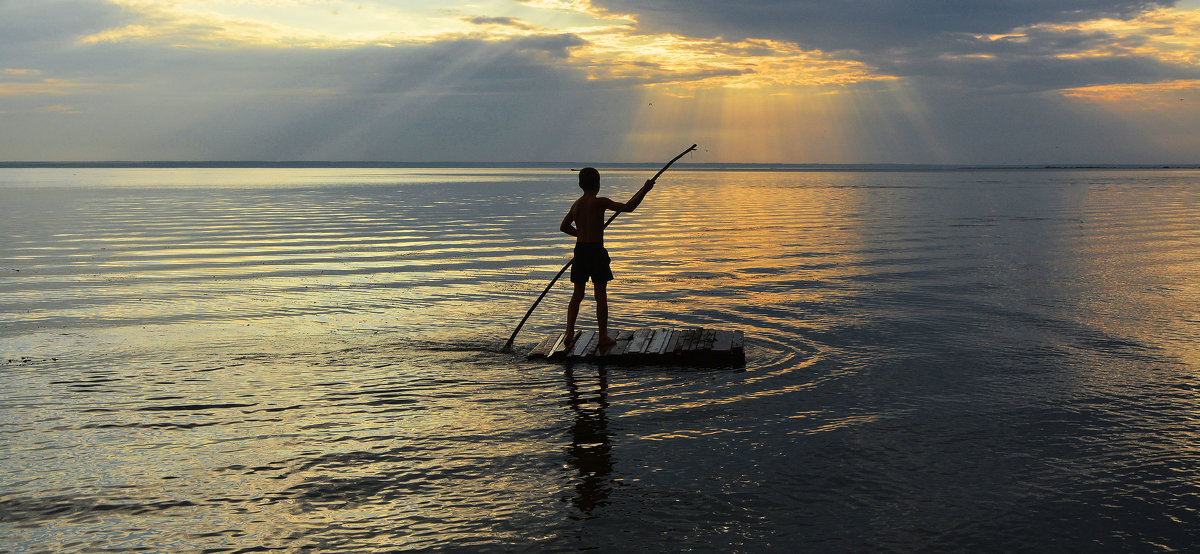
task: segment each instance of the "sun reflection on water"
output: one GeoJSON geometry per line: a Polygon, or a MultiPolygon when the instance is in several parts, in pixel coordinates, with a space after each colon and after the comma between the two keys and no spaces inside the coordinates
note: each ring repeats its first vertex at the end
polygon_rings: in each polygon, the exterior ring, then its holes
{"type": "MultiPolygon", "coordinates": [[[[1187,517],[1196,449],[1190,449],[1196,358],[1195,172],[830,172],[674,171],[664,175],[642,208],[617,220],[607,234],[614,261],[612,328],[704,326],[744,330],[748,340],[745,368],[559,366],[497,351],[517,320],[570,253],[570,239],[556,229],[578,188],[568,170],[406,172],[200,171],[214,187],[188,187],[186,173],[100,171],[98,185],[78,186],[72,173],[48,189],[10,187],[12,204],[1,205],[0,301],[5,482],[0,498],[18,548],[373,548],[588,547],[587,530],[634,549],[682,520],[713,528],[830,530],[823,518],[931,529],[942,523],[972,530],[971,521],[1008,521],[978,540],[1017,545],[1044,520],[1085,517],[1118,522],[1165,544],[1189,532],[1163,519],[1187,517]],[[1107,495],[1112,506],[1091,504],[1091,494],[1132,488],[1141,496],[1107,495]],[[1152,522],[1140,527],[1116,516],[1133,512],[1152,522]]],[[[562,327],[568,285],[553,289],[517,339],[519,349],[562,327]]],[[[605,195],[625,199],[647,175],[601,168],[605,195]]],[[[729,536],[701,533],[689,546],[729,536]]],[[[580,326],[595,324],[587,302],[580,326]]]]}

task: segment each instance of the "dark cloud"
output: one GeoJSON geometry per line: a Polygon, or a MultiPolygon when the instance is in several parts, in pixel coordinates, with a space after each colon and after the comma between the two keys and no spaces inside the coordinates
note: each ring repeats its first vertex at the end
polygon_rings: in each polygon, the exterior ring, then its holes
{"type": "Polygon", "coordinates": [[[524,37],[513,40],[511,44],[516,50],[540,52],[555,58],[566,58],[571,48],[584,45],[586,41],[577,35],[571,34],[557,34],[553,35],[539,35],[524,37]]]}
{"type": "Polygon", "coordinates": [[[58,51],[71,44],[75,37],[100,31],[114,26],[121,22],[124,15],[119,7],[105,3],[99,3],[92,0],[39,0],[35,1],[5,0],[0,2],[0,53],[15,45],[36,45],[40,48],[58,51]]]}
{"type": "Polygon", "coordinates": [[[727,39],[770,38],[791,41],[807,47],[830,51],[845,50],[876,51],[919,43],[932,35],[964,33],[1002,33],[1017,27],[1041,23],[1085,21],[1102,17],[1129,17],[1154,7],[1175,5],[1175,0],[986,0],[982,1],[914,0],[903,2],[892,0],[763,0],[748,2],[729,2],[722,0],[595,0],[594,4],[619,12],[636,14],[641,28],[647,32],[670,31],[692,36],[721,36],[727,39]]]}
{"type": "Polygon", "coordinates": [[[881,64],[883,70],[906,76],[913,82],[927,86],[937,86],[951,90],[1008,93],[1049,91],[1101,85],[1138,83],[1143,84],[1185,78],[1200,78],[1200,69],[1164,63],[1156,59],[1138,56],[1073,59],[1060,59],[1048,57],[1026,57],[991,59],[938,60],[922,58],[899,60],[881,64]]]}
{"type": "MultiPolygon", "coordinates": [[[[652,58],[632,60],[570,56],[587,41],[567,32],[485,40],[468,33],[433,42],[347,47],[215,45],[204,26],[172,27],[173,37],[81,44],[78,37],[147,22],[136,13],[94,1],[51,0],[26,2],[0,0],[0,69],[29,70],[0,73],[0,85],[19,92],[0,96],[0,159],[195,159],[472,161],[611,160],[630,149],[627,139],[695,143],[687,124],[665,125],[648,134],[637,110],[646,108],[649,79],[688,81],[755,70],[755,65],[678,67],[652,58]],[[29,84],[61,87],[57,92],[28,93],[17,90],[29,84]]],[[[1125,2],[892,2],[875,1],[718,3],[713,0],[596,1],[599,6],[638,14],[641,33],[668,30],[695,37],[780,39],[864,62],[903,81],[864,82],[841,99],[855,106],[828,116],[838,128],[853,129],[850,151],[829,153],[835,160],[812,159],[803,150],[782,161],[1010,163],[1120,161],[1166,161],[1155,133],[1137,134],[1137,125],[1052,91],[1084,86],[1200,77],[1196,69],[1145,56],[1139,37],[1042,26],[1037,23],[1078,21],[1106,15],[1129,16],[1155,3],[1125,2]],[[1019,39],[980,37],[1028,25],[1019,39]]],[[[721,50],[733,57],[771,55],[771,43],[759,40],[721,50]]],[[[483,17],[472,23],[523,28],[519,19],[483,17]]],[[[690,106],[699,121],[711,105],[681,97],[673,100],[690,106]]],[[[1194,140],[1176,147],[1175,158],[1194,158],[1194,140]]],[[[1172,112],[1158,126],[1185,127],[1172,112]]],[[[716,121],[711,133],[728,132],[716,121]]],[[[657,111],[669,100],[654,98],[657,111]]],[[[783,94],[770,103],[788,102],[783,94]]]]}
{"type": "Polygon", "coordinates": [[[863,54],[859,58],[887,73],[959,90],[974,89],[1005,92],[1028,91],[1032,92],[1121,83],[1150,83],[1176,79],[1200,78],[1200,67],[1169,63],[1147,55],[1130,53],[1144,42],[1139,38],[1117,38],[1107,33],[1066,30],[1032,29],[1019,38],[993,40],[963,35],[927,40],[908,48],[896,48],[863,54]]]}
{"type": "Polygon", "coordinates": [[[1105,17],[1128,18],[1157,7],[1174,5],[1175,1],[1107,0],[1019,0],[968,2],[929,0],[898,2],[891,0],[767,0],[735,3],[712,0],[596,0],[597,4],[612,10],[636,13],[643,32],[668,31],[693,36],[718,36],[730,41],[751,38],[784,40],[869,64],[892,76],[923,78],[928,86],[941,79],[946,87],[957,88],[1040,90],[1122,82],[1141,82],[1197,76],[1193,67],[1168,65],[1153,59],[1124,54],[1118,48],[1102,56],[1071,58],[1065,55],[1113,46],[1135,46],[1136,39],[1114,37],[1106,33],[1051,29],[1043,26],[1031,28],[1021,40],[991,40],[982,35],[1002,34],[1039,24],[1080,22],[1105,17]]]}
{"type": "Polygon", "coordinates": [[[521,30],[531,30],[536,27],[522,20],[511,17],[496,17],[476,16],[474,17],[465,17],[460,19],[471,24],[483,26],[492,25],[510,27],[521,30]]]}
{"type": "Polygon", "coordinates": [[[547,160],[576,158],[579,151],[611,151],[633,114],[620,106],[636,105],[635,92],[625,85],[590,82],[582,71],[557,62],[583,40],[570,34],[522,37],[493,41],[470,39],[343,49],[291,48],[241,48],[234,54],[222,49],[164,48],[152,43],[97,43],[67,56],[44,57],[36,68],[44,77],[93,83],[89,93],[67,97],[0,97],[0,124],[11,131],[0,136],[0,157],[11,159],[243,159],[286,160],[547,160]],[[77,115],[49,118],[37,112],[51,102],[79,106],[77,115]],[[53,143],[53,152],[38,154],[53,143]]]}

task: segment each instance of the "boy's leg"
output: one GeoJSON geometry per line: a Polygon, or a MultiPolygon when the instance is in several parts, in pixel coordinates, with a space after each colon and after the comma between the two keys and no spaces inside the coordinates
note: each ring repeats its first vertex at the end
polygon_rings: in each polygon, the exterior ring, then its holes
{"type": "Polygon", "coordinates": [[[593,281],[594,285],[594,293],[597,305],[597,319],[599,330],[599,346],[606,346],[617,342],[608,335],[608,308],[606,287],[607,283],[603,281],[593,281]]]}
{"type": "Polygon", "coordinates": [[[573,340],[574,336],[574,329],[578,314],[581,302],[586,292],[586,282],[574,282],[574,288],[572,296],[569,302],[567,313],[567,324],[565,334],[565,342],[569,342],[573,340]]]}

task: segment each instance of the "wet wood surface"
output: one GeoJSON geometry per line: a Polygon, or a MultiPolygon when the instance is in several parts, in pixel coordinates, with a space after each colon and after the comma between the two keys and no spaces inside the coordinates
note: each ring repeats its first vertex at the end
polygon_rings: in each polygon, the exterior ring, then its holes
{"type": "Polygon", "coordinates": [[[696,328],[677,328],[656,327],[627,330],[609,331],[609,335],[617,343],[599,348],[599,333],[595,330],[576,331],[572,341],[565,341],[562,332],[554,333],[543,338],[529,351],[528,358],[555,361],[591,361],[601,363],[627,363],[643,365],[745,365],[744,349],[745,339],[743,331],[696,328]]]}

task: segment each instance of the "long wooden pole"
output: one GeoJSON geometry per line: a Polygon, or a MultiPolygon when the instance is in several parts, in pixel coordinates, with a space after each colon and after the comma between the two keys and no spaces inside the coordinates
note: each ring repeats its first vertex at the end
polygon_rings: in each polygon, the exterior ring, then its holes
{"type": "MultiPolygon", "coordinates": [[[[541,301],[551,289],[564,272],[571,266],[574,261],[572,257],[559,271],[545,288],[526,313],[504,346],[502,351],[507,352],[511,351],[516,337],[527,320],[541,301]]],[[[650,181],[655,181],[675,162],[688,153],[696,149],[698,145],[694,144],[672,159],[661,169],[660,169],[650,181]]],[[[604,223],[605,229],[621,212],[616,212],[604,223]]]]}

